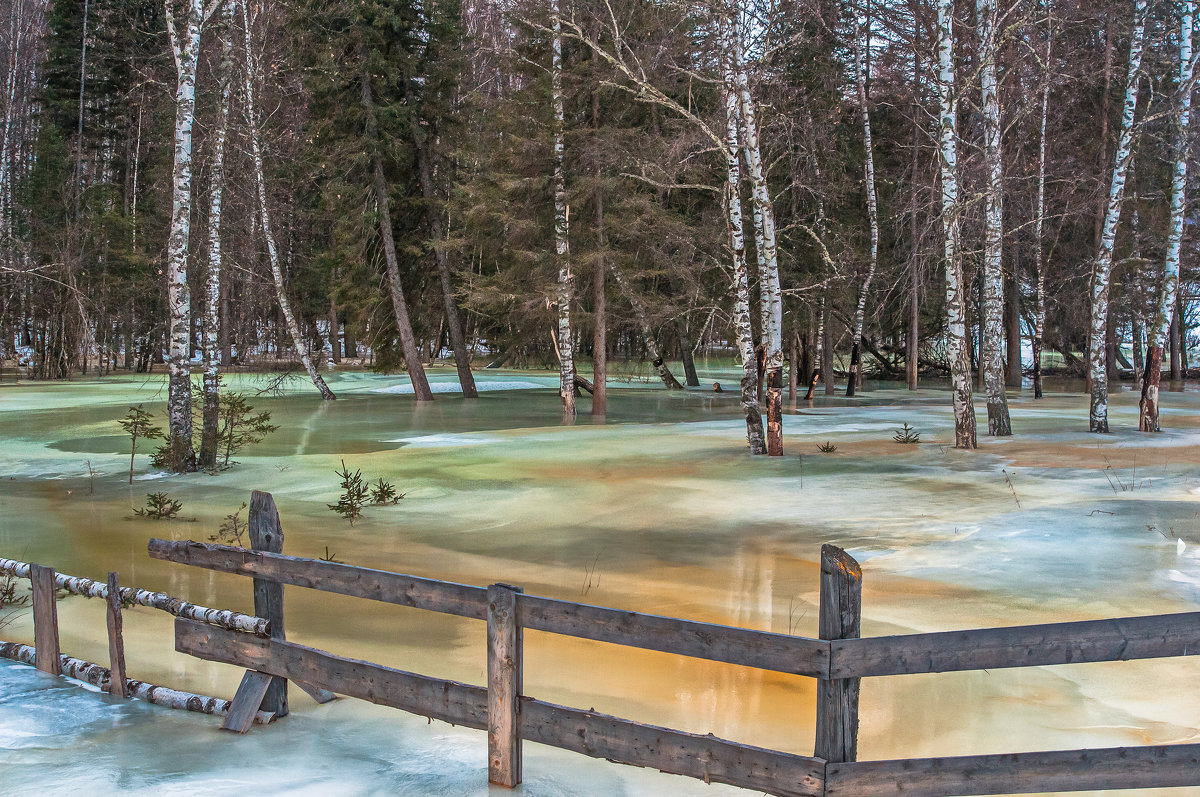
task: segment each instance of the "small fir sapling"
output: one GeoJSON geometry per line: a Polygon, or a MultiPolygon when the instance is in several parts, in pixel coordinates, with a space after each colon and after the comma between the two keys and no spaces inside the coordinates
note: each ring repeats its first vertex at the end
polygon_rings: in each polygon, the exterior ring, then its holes
{"type": "Polygon", "coordinates": [[[134,514],[139,517],[144,517],[157,520],[162,519],[174,519],[182,508],[182,503],[169,497],[166,492],[147,493],[146,508],[134,508],[134,514]]]}
{"type": "Polygon", "coordinates": [[[343,491],[337,503],[326,505],[333,511],[337,513],[349,521],[351,525],[361,516],[363,508],[368,499],[368,488],[361,475],[361,470],[350,472],[343,459],[341,470],[335,472],[341,479],[340,485],[343,491]]]}
{"type": "Polygon", "coordinates": [[[920,442],[920,433],[916,431],[905,422],[903,428],[896,430],[893,439],[897,442],[903,444],[914,444],[920,442]]]}

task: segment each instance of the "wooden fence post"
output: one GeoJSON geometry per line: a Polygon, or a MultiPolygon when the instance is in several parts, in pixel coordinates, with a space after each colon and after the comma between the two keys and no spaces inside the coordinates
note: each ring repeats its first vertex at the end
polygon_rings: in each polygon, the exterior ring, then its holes
{"type": "Polygon", "coordinates": [[[107,579],[107,623],[109,642],[110,666],[110,694],[120,697],[127,697],[125,662],[123,643],[123,627],[122,608],[118,576],[117,572],[109,572],[107,579]]]}
{"type": "Polygon", "coordinates": [[[53,675],[61,675],[59,635],[56,600],[55,572],[53,568],[31,563],[30,572],[34,620],[35,646],[35,665],[38,669],[53,675]]]}
{"type": "Polygon", "coordinates": [[[520,699],[523,687],[523,633],[516,616],[516,594],[523,592],[521,588],[503,584],[493,584],[487,588],[487,636],[488,762],[489,782],[509,787],[520,785],[522,778],[522,744],[520,734],[520,699]]]}
{"type": "MultiPolygon", "coordinates": [[[[248,519],[248,530],[252,550],[282,554],[284,537],[276,506],[271,495],[261,491],[252,491],[248,519]]],[[[255,577],[253,584],[255,614],[270,621],[270,638],[285,640],[283,593],[283,584],[255,577]]],[[[274,713],[277,718],[288,715],[288,700],[287,679],[274,676],[261,703],[261,710],[274,713]]]]}
{"type": "MultiPolygon", "coordinates": [[[[831,545],[823,545],[821,559],[819,626],[819,637],[824,640],[859,638],[861,631],[861,569],[858,563],[842,549],[831,545]]],[[[833,763],[852,762],[856,760],[859,717],[859,678],[844,679],[818,679],[815,756],[833,763]]]]}

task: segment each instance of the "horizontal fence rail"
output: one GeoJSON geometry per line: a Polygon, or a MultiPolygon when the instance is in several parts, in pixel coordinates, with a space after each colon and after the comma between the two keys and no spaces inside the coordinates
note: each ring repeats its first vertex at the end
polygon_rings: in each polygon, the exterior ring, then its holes
{"type": "Polygon", "coordinates": [[[282,532],[271,496],[254,492],[250,516],[274,536],[272,545],[255,543],[255,550],[188,541],[150,540],[149,553],[154,558],[253,578],[257,612],[274,618],[268,639],[181,615],[176,621],[176,650],[199,658],[248,668],[231,716],[259,708],[286,712],[286,682],[296,682],[311,693],[340,693],[488,733],[488,780],[511,787],[521,782],[521,740],[533,741],[595,757],[789,797],[920,797],[1200,785],[1200,744],[857,762],[860,678],[867,677],[1200,655],[1200,612],[983,629],[861,638],[861,567],[844,550],[824,545],[821,560],[819,640],[616,609],[526,594],[518,587],[498,583],[486,588],[282,554],[282,532]],[[526,629],[817,678],[816,755],[809,757],[656,726],[538,700],[523,693],[523,635],[526,629]],[[299,645],[284,640],[281,586],[297,586],[485,621],[487,625],[487,686],[477,686],[411,673],[299,645]],[[270,681],[283,685],[281,697],[265,698],[270,681]],[[276,595],[259,606],[259,596],[276,595]]]}
{"type": "Polygon", "coordinates": [[[1200,612],[1174,614],[870,638],[839,640],[832,643],[830,672],[833,678],[864,677],[1116,661],[1200,655],[1200,612]]]}
{"type": "Polygon", "coordinates": [[[825,794],[829,797],[932,797],[1119,789],[1165,788],[1200,785],[1200,743],[1144,747],[1097,749],[828,764],[825,794]]]}
{"type": "MultiPolygon", "coordinates": [[[[595,757],[782,795],[822,796],[825,761],[639,723],[594,712],[564,707],[522,696],[519,717],[520,737],[595,757]]],[[[488,728],[488,697],[486,688],[407,672],[344,657],[289,642],[247,636],[180,618],[176,622],[176,650],[202,659],[230,664],[290,679],[299,679],[330,691],[482,731],[488,728]]]]}
{"type": "MultiPolygon", "coordinates": [[[[589,605],[518,593],[516,600],[518,620],[523,628],[812,677],[826,677],[829,670],[829,642],[818,640],[589,605]]],[[[222,572],[251,576],[269,581],[482,620],[486,619],[487,589],[483,588],[354,566],[206,543],[152,539],[148,546],[150,557],[222,572]]]]}

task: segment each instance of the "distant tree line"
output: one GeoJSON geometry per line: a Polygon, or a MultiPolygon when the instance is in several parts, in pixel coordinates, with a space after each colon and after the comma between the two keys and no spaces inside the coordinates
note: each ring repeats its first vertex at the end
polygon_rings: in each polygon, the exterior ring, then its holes
{"type": "Polygon", "coordinates": [[[743,362],[741,393],[751,451],[782,453],[781,395],[843,384],[853,395],[866,372],[916,385],[923,375],[950,379],[959,447],[975,446],[974,392],[983,392],[990,435],[1011,434],[1005,390],[1029,375],[1039,396],[1048,366],[1089,380],[1091,429],[1107,431],[1108,382],[1127,372],[1144,381],[1142,429],[1157,430],[1158,376],[1185,377],[1197,279],[1190,105],[1193,88],[1195,0],[515,0],[420,3],[413,0],[0,0],[0,358],[23,362],[36,379],[149,368],[164,360],[171,377],[167,445],[174,468],[196,468],[191,419],[215,426],[220,369],[276,357],[300,362],[326,399],[322,365],[370,351],[375,368],[408,371],[417,400],[433,400],[423,366],[440,355],[453,358],[465,396],[473,396],[472,361],[558,367],[565,413],[573,415],[579,385],[592,389],[591,411],[603,415],[608,355],[648,361],[668,389],[682,386],[667,361],[683,360],[683,382],[697,384],[692,353],[723,349],[743,362]],[[198,362],[206,375],[196,396],[188,374],[198,362]]]}

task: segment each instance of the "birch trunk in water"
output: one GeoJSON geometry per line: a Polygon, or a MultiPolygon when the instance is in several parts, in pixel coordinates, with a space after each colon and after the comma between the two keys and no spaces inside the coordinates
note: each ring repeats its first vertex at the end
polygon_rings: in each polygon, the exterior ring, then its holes
{"type": "Polygon", "coordinates": [[[432,401],[433,397],[413,331],[403,290],[393,233],[388,186],[383,166],[381,146],[365,49],[359,53],[362,60],[361,89],[361,102],[364,112],[367,138],[374,150],[372,160],[372,183],[376,201],[379,230],[384,252],[385,266],[393,311],[404,359],[414,391],[415,401],[432,401]]]}
{"type": "Polygon", "coordinates": [[[249,138],[257,188],[259,219],[268,255],[278,302],[293,344],[311,380],[326,401],[336,398],[316,369],[313,362],[286,294],[281,264],[270,220],[262,150],[259,135],[259,121],[255,103],[254,81],[259,75],[258,62],[253,53],[251,34],[252,19],[247,9],[247,3],[243,1],[240,5],[243,24],[246,66],[244,73],[244,98],[249,138]]]}
{"type": "Polygon", "coordinates": [[[560,370],[560,393],[565,418],[569,420],[576,416],[575,387],[575,371],[573,357],[573,338],[571,326],[571,306],[573,299],[573,277],[570,263],[569,240],[569,210],[566,198],[564,167],[565,144],[564,139],[564,107],[562,83],[562,38],[559,0],[550,0],[553,33],[551,74],[552,82],[552,100],[554,123],[554,160],[553,183],[555,216],[554,227],[558,273],[558,327],[557,342],[560,370]]]}
{"type": "MultiPolygon", "coordinates": [[[[999,102],[996,59],[997,45],[997,0],[977,0],[976,9],[979,43],[978,60],[980,72],[985,165],[986,173],[983,281],[982,360],[988,417],[988,435],[1009,437],[1012,433],[1007,401],[1002,342],[1004,337],[1003,318],[1004,283],[1002,267],[1003,221],[1003,172],[1001,138],[1001,112],[999,102]]],[[[1019,361],[1012,366],[1019,370],[1019,361]]]]}
{"type": "Polygon", "coordinates": [[[955,423],[955,447],[972,449],[977,447],[976,426],[971,388],[971,370],[966,331],[966,303],[961,262],[959,204],[957,173],[957,102],[953,50],[953,22],[954,0],[937,0],[938,68],[937,80],[940,110],[940,153],[941,195],[946,281],[947,349],[951,368],[952,398],[955,423]]]}
{"type": "Polygon", "coordinates": [[[1046,171],[1046,132],[1050,86],[1051,62],[1053,38],[1053,17],[1047,20],[1048,29],[1041,106],[1037,195],[1035,217],[1035,302],[1032,335],[1033,383],[1035,400],[1043,398],[1042,355],[1044,344],[1046,309],[1045,304],[1045,269],[1044,236],[1046,171]]]}
{"type": "Polygon", "coordinates": [[[1094,266],[1091,293],[1091,317],[1088,354],[1091,389],[1089,428],[1091,432],[1104,433],[1109,432],[1108,415],[1108,379],[1105,359],[1110,280],[1115,242],[1128,168],[1132,157],[1133,125],[1140,82],[1140,73],[1147,0],[1134,0],[1134,25],[1130,46],[1129,63],[1118,144],[1115,153],[1113,173],[1106,208],[1098,254],[1094,266]]]}
{"type": "Polygon", "coordinates": [[[852,349],[846,391],[848,397],[854,396],[861,383],[861,344],[865,321],[865,307],[867,296],[877,270],[878,258],[879,231],[872,132],[868,103],[866,76],[866,62],[869,45],[869,29],[864,22],[862,33],[855,40],[854,51],[857,91],[865,148],[865,186],[867,194],[870,235],[870,257],[867,275],[864,279],[858,295],[852,335],[852,349]]]}
{"type": "Polygon", "coordinates": [[[196,466],[192,440],[191,387],[189,365],[190,356],[191,306],[190,286],[187,280],[187,264],[190,246],[190,221],[192,198],[192,156],[195,109],[195,86],[204,10],[200,0],[187,0],[186,29],[177,31],[172,0],[166,0],[164,5],[170,43],[176,67],[177,83],[175,98],[175,114],[172,210],[166,268],[169,321],[168,372],[168,422],[167,455],[170,468],[175,471],[192,471],[196,466]]]}
{"type": "Polygon", "coordinates": [[[222,33],[221,56],[217,74],[219,96],[213,141],[208,228],[208,261],[203,332],[203,384],[204,396],[202,433],[198,464],[200,468],[210,470],[216,467],[219,413],[219,364],[218,331],[220,318],[221,272],[222,265],[221,232],[224,185],[225,181],[224,161],[231,97],[233,16],[229,3],[223,6],[221,17],[223,29],[222,33]]]}
{"type": "Polygon", "coordinates": [[[1169,334],[1171,313],[1177,301],[1180,272],[1180,260],[1186,202],[1186,187],[1193,70],[1193,29],[1196,6],[1195,0],[1184,0],[1179,5],[1181,17],[1179,56],[1177,111],[1174,142],[1175,160],[1172,176],[1170,207],[1170,225],[1162,285],[1148,331],[1149,342],[1143,373],[1142,395],[1139,404],[1139,431],[1159,431],[1159,393],[1164,345],[1169,334]]]}
{"type": "Polygon", "coordinates": [[[740,193],[739,101],[727,44],[729,34],[728,25],[722,18],[720,33],[723,40],[722,45],[726,119],[725,153],[727,160],[727,174],[725,196],[726,221],[733,261],[734,312],[733,319],[738,348],[742,359],[741,402],[746,419],[748,444],[752,454],[767,454],[757,392],[758,374],[750,312],[750,296],[745,255],[745,242],[740,193]]]}
{"type": "Polygon", "coordinates": [[[761,242],[759,259],[761,266],[760,277],[763,287],[763,325],[762,335],[765,352],[764,372],[767,418],[766,442],[769,456],[781,456],[783,452],[782,413],[783,369],[782,330],[782,299],[779,273],[774,215],[760,152],[755,104],[750,88],[743,50],[737,8],[735,4],[731,10],[726,37],[729,48],[729,59],[733,69],[740,120],[746,136],[743,147],[750,184],[757,235],[761,242]]]}
{"type": "Polygon", "coordinates": [[[666,388],[673,390],[683,390],[684,388],[673,375],[661,354],[651,328],[646,310],[640,299],[629,286],[624,276],[615,264],[609,262],[609,270],[617,282],[620,289],[631,305],[642,332],[644,341],[657,373],[666,388]]]}

